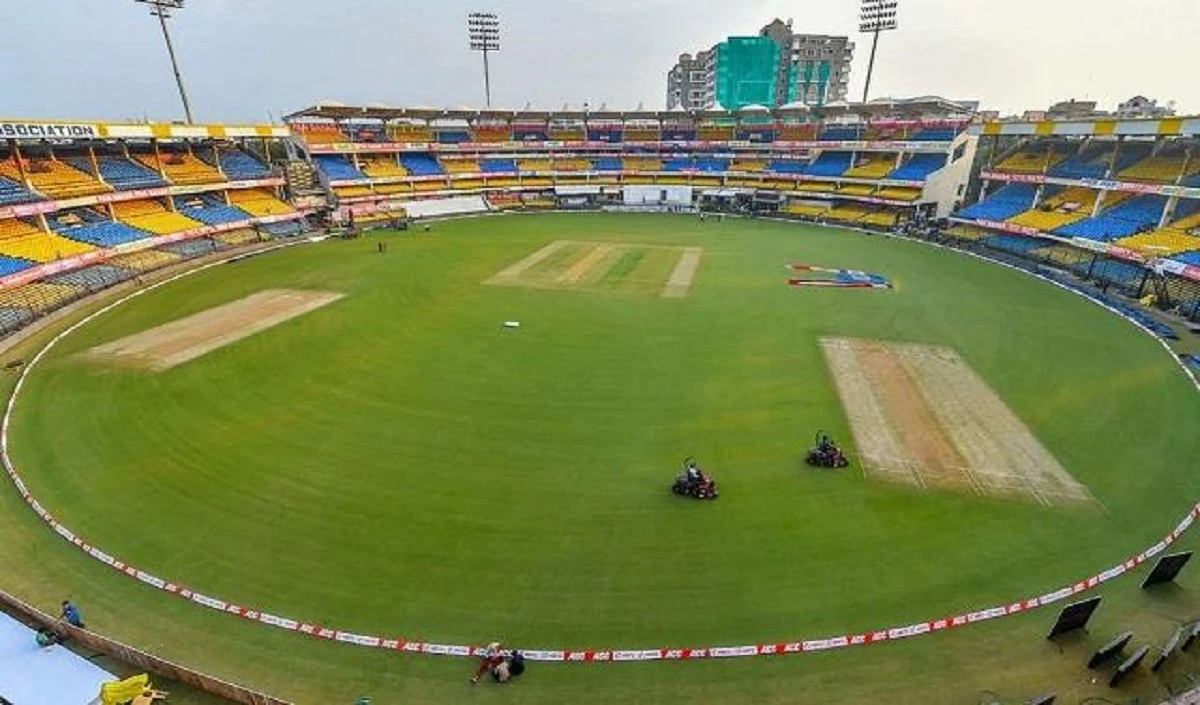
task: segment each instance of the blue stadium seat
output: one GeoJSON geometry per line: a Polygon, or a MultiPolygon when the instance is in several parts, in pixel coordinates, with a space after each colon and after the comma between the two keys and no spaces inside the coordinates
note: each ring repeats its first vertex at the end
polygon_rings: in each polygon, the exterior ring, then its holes
{"type": "Polygon", "coordinates": [[[224,205],[211,205],[201,208],[180,208],[179,213],[189,218],[211,225],[246,221],[252,218],[250,214],[236,207],[224,205]]]}
{"type": "Polygon", "coordinates": [[[953,128],[927,128],[921,130],[908,138],[913,141],[951,141],[957,136],[957,131],[953,128]]]}
{"type": "Polygon", "coordinates": [[[420,176],[439,175],[445,173],[443,168],[436,158],[428,154],[403,154],[400,158],[401,163],[410,174],[416,176],[420,176]]]}
{"type": "Polygon", "coordinates": [[[266,165],[250,155],[240,150],[234,149],[224,149],[219,151],[220,168],[230,180],[255,180],[270,177],[270,171],[266,165]]]}
{"type": "Polygon", "coordinates": [[[516,161],[512,159],[485,159],[480,162],[482,173],[510,173],[518,171],[516,161]]]}
{"type": "Polygon", "coordinates": [[[34,266],[34,262],[20,258],[0,255],[0,276],[6,276],[34,266]]]}
{"type": "Polygon", "coordinates": [[[105,220],[55,229],[62,236],[78,241],[106,248],[154,237],[149,233],[118,222],[105,220]]]}
{"type": "Polygon", "coordinates": [[[10,205],[42,200],[40,196],[29,190],[17,182],[4,178],[0,178],[0,205],[10,205]]]}
{"type": "Polygon", "coordinates": [[[448,130],[437,132],[435,136],[438,143],[447,144],[457,144],[471,141],[471,135],[465,130],[448,130]]]}
{"type": "Polygon", "coordinates": [[[357,169],[348,158],[337,155],[315,155],[314,160],[318,168],[331,180],[335,181],[368,178],[364,173],[357,169]]]}
{"type": "Polygon", "coordinates": [[[1200,251],[1191,251],[1174,255],[1170,258],[1180,262],[1188,265],[1200,267],[1200,251]]]}
{"type": "Polygon", "coordinates": [[[1188,187],[1200,187],[1200,174],[1195,174],[1184,177],[1181,182],[1182,185],[1188,187]]]}
{"type": "Polygon", "coordinates": [[[515,128],[513,136],[514,141],[549,141],[548,133],[543,130],[535,130],[515,128]]]}
{"type": "MultiPolygon", "coordinates": [[[[98,156],[97,161],[100,168],[100,177],[106,182],[118,190],[132,190],[164,187],[169,184],[155,171],[123,157],[111,156],[98,156]]],[[[69,160],[72,165],[91,173],[91,161],[86,158],[73,158],[69,160]]]]}
{"type": "Polygon", "coordinates": [[[996,235],[982,239],[984,245],[995,249],[1019,255],[1026,255],[1033,251],[1047,246],[1054,243],[1047,240],[1040,240],[1035,238],[1007,235],[996,235]]]}
{"type": "Polygon", "coordinates": [[[1036,185],[1015,183],[1006,185],[995,192],[986,199],[964,209],[957,214],[960,218],[1000,221],[1011,217],[1030,209],[1036,192],[1036,185]]]}
{"type": "Polygon", "coordinates": [[[818,135],[818,140],[825,141],[855,141],[860,139],[860,130],[856,127],[827,127],[818,135]]]}
{"type": "Polygon", "coordinates": [[[920,153],[914,155],[907,161],[889,174],[886,178],[895,180],[924,181],[932,173],[944,167],[946,163],[946,155],[935,153],[920,153]]]}
{"type": "Polygon", "coordinates": [[[624,167],[621,158],[596,158],[592,160],[593,168],[597,171],[622,171],[624,167]]]}
{"type": "Polygon", "coordinates": [[[809,163],[793,160],[773,160],[768,165],[767,171],[776,173],[789,174],[801,174],[806,173],[809,163]]]}
{"type": "Polygon", "coordinates": [[[1164,196],[1149,194],[1132,198],[1104,211],[1097,216],[1084,219],[1057,229],[1055,233],[1069,237],[1077,237],[1100,241],[1110,241],[1123,237],[1127,237],[1155,227],[1160,219],[1167,200],[1164,196]]]}
{"type": "Polygon", "coordinates": [[[825,151],[813,162],[808,167],[805,173],[817,176],[840,176],[853,165],[852,152],[825,151]]]}

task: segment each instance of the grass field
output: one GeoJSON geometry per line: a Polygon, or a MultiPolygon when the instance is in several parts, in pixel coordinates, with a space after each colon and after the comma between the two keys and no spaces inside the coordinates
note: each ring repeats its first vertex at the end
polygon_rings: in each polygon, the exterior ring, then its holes
{"type": "MultiPolygon", "coordinates": [[[[687,216],[543,215],[440,223],[428,234],[385,234],[391,250],[377,255],[374,239],[306,245],[187,277],[101,317],[61,343],[28,382],[12,427],[13,455],[33,493],[73,530],[131,563],[224,599],[345,630],[451,643],[504,642],[534,648],[636,648],[729,645],[823,637],[943,616],[1051,590],[1097,571],[1159,539],[1200,495],[1200,399],[1159,345],[1124,322],[1076,297],[1003,268],[909,243],[792,224],[697,221],[687,216]],[[990,385],[1097,503],[1055,507],[868,481],[859,470],[835,473],[803,469],[798,460],[818,428],[852,439],[817,341],[826,335],[951,347],[990,385]],[[162,372],[105,363],[85,354],[94,347],[270,289],[345,293],[335,302],[162,372]],[[795,290],[784,285],[789,261],[882,272],[897,283],[894,291],[795,290]],[[723,497],[713,504],[678,500],[666,491],[682,457],[696,455],[719,481],[723,497]],[[659,296],[683,248],[702,248],[703,257],[685,298],[659,296]],[[491,286],[483,282],[560,239],[594,244],[562,246],[525,273],[525,285],[491,286]],[[554,275],[593,246],[595,269],[554,275]]],[[[897,703],[971,702],[985,688],[1025,697],[1043,689],[1088,694],[1094,690],[1076,657],[1091,640],[1057,650],[1041,641],[1051,610],[910,642],[835,653],[746,661],[579,666],[537,665],[512,691],[466,690],[467,661],[404,656],[309,640],[204,611],[111,573],[51,536],[7,486],[1,495],[0,586],[50,607],[65,591],[84,604],[92,626],[174,658],[304,703],[457,701],[588,702],[854,702],[885,696],[897,703]]],[[[1171,620],[1200,613],[1200,602],[1185,574],[1182,588],[1144,596],[1128,578],[1112,589],[1093,642],[1135,623],[1148,639],[1165,640],[1171,620]]],[[[1181,672],[1131,683],[1136,692],[1154,695],[1181,672]]]]}

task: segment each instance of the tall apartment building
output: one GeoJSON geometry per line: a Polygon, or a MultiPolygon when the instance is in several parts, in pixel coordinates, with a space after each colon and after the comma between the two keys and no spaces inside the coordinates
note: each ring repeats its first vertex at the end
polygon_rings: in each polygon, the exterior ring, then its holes
{"type": "Polygon", "coordinates": [[[791,23],[777,19],[761,29],[755,37],[729,37],[726,41],[696,55],[682,54],[677,64],[667,74],[667,108],[706,109],[717,107],[733,110],[752,104],[761,104],[774,107],[797,102],[813,106],[846,100],[854,45],[846,36],[794,34],[791,23]]]}

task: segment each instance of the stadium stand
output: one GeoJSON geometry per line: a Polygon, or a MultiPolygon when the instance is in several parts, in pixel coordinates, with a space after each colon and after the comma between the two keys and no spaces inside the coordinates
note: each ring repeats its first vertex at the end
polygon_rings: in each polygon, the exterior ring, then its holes
{"type": "Polygon", "coordinates": [[[1200,250],[1200,213],[1194,212],[1200,201],[1182,201],[1176,212],[1177,219],[1170,223],[1166,227],[1147,233],[1140,234],[1118,240],[1116,244],[1139,253],[1147,257],[1162,257],[1192,250],[1200,250]]]}
{"type": "Polygon", "coordinates": [[[877,179],[885,177],[895,169],[896,155],[887,153],[859,153],[857,160],[852,167],[842,175],[852,178],[877,179]]]}
{"type": "Polygon", "coordinates": [[[47,222],[54,231],[67,238],[101,247],[112,247],[151,237],[150,233],[125,224],[110,220],[96,212],[85,208],[80,208],[60,212],[47,216],[47,222]]]}
{"type": "Polygon", "coordinates": [[[820,141],[855,141],[860,139],[861,134],[858,126],[830,126],[821,131],[817,139],[820,141]]]}
{"type": "Polygon", "coordinates": [[[829,151],[823,151],[808,167],[805,173],[815,176],[841,176],[851,167],[853,154],[849,152],[829,151]]]}
{"type": "Polygon", "coordinates": [[[218,158],[221,171],[231,180],[255,180],[267,178],[271,175],[270,169],[256,158],[237,148],[223,148],[218,150],[218,158]]]}
{"type": "Polygon", "coordinates": [[[1043,173],[1064,159],[1064,155],[1044,144],[1026,146],[1014,152],[993,167],[996,171],[1018,173],[1043,173]]]}
{"type": "Polygon", "coordinates": [[[1107,175],[1112,156],[1112,144],[1094,144],[1085,148],[1080,154],[1066,159],[1051,167],[1047,174],[1054,177],[1075,179],[1092,178],[1103,178],[1107,175]]]}
{"type": "Polygon", "coordinates": [[[171,211],[156,199],[146,199],[144,200],[128,201],[113,204],[113,211],[118,220],[140,230],[159,235],[164,235],[197,228],[203,224],[196,220],[171,211]]]}
{"type": "Polygon", "coordinates": [[[985,246],[1002,251],[1022,256],[1028,255],[1034,251],[1047,246],[1051,242],[1034,238],[1009,235],[993,235],[980,240],[985,246]]]}
{"type": "MultiPolygon", "coordinates": [[[[88,173],[80,170],[65,162],[49,158],[31,158],[24,160],[23,166],[30,185],[38,192],[51,198],[62,199],[94,195],[111,191],[112,189],[88,173]]],[[[0,175],[17,184],[21,183],[20,169],[14,160],[0,161],[0,175]]]]}
{"type": "Polygon", "coordinates": [[[360,159],[359,170],[367,176],[373,178],[401,177],[408,175],[408,171],[401,166],[396,156],[365,156],[360,159]]]}
{"type": "Polygon", "coordinates": [[[0,176],[0,205],[12,205],[41,200],[40,196],[21,185],[19,179],[11,179],[0,176]]]}
{"type": "Polygon", "coordinates": [[[514,173],[518,170],[516,161],[512,159],[485,159],[480,162],[480,166],[483,173],[514,173]]]}
{"type": "Polygon", "coordinates": [[[212,194],[189,196],[178,196],[174,198],[175,206],[179,213],[187,218],[209,225],[220,225],[228,223],[242,222],[250,219],[250,214],[238,207],[225,204],[221,197],[212,194]]]}
{"type": "Polygon", "coordinates": [[[293,125],[293,129],[297,131],[305,142],[315,145],[341,143],[348,141],[346,134],[335,124],[308,123],[308,124],[293,125]]]}
{"type": "Polygon", "coordinates": [[[8,219],[0,221],[0,254],[10,257],[40,263],[52,261],[94,250],[92,246],[51,233],[41,231],[38,227],[22,219],[8,219]]]}
{"type": "Polygon", "coordinates": [[[886,187],[878,190],[875,195],[880,198],[907,201],[914,201],[920,198],[922,194],[922,189],[902,187],[886,187]]]}
{"type": "Polygon", "coordinates": [[[474,159],[441,159],[443,169],[449,174],[476,174],[480,173],[481,169],[479,162],[474,159]]]}
{"type": "Polygon", "coordinates": [[[1054,232],[1064,236],[1077,237],[1106,242],[1133,235],[1153,227],[1158,223],[1166,203],[1166,198],[1158,195],[1148,194],[1129,198],[1115,206],[1107,208],[1098,215],[1059,228],[1054,232]]]}
{"type": "Polygon", "coordinates": [[[1004,220],[1028,210],[1031,206],[1036,193],[1036,187],[1031,184],[1019,184],[1015,183],[1004,186],[983,200],[959,212],[959,217],[975,220],[1004,220]]]}
{"type": "Polygon", "coordinates": [[[768,161],[760,159],[735,159],[730,165],[729,170],[735,172],[745,172],[754,173],[767,171],[768,165],[768,161]]]}
{"type": "Polygon", "coordinates": [[[958,132],[955,128],[924,128],[909,136],[908,139],[915,141],[951,141],[957,136],[958,132]]]}
{"type": "Polygon", "coordinates": [[[411,175],[420,176],[440,175],[446,173],[438,160],[431,155],[427,154],[403,154],[400,159],[402,165],[411,175]]]}
{"type": "Polygon", "coordinates": [[[217,169],[191,154],[187,152],[177,151],[162,151],[158,155],[150,154],[136,155],[137,160],[148,167],[157,170],[160,164],[162,171],[171,182],[178,185],[192,185],[218,183],[227,180],[217,169]]]}
{"type": "Polygon", "coordinates": [[[254,217],[273,216],[291,213],[296,210],[290,205],[278,199],[268,189],[247,189],[245,190],[232,190],[228,192],[230,203],[254,217]]]}
{"type": "Polygon", "coordinates": [[[359,180],[367,178],[365,174],[353,165],[350,159],[339,155],[315,155],[314,160],[319,170],[326,175],[330,181],[359,180]]]}
{"type": "Polygon", "coordinates": [[[1049,197],[1040,205],[1010,219],[1008,222],[1048,232],[1090,216],[1098,196],[1098,191],[1082,187],[1071,187],[1049,197]]]}
{"type": "Polygon", "coordinates": [[[434,141],[433,131],[428,126],[421,124],[398,123],[388,125],[386,129],[387,134],[390,140],[397,142],[414,143],[429,143],[434,141]]]}
{"type": "Polygon", "coordinates": [[[1119,172],[1118,176],[1119,180],[1130,181],[1168,183],[1175,183],[1183,174],[1187,157],[1185,153],[1168,154],[1148,157],[1119,172]]]}
{"type": "Polygon", "coordinates": [[[917,153],[885,177],[889,179],[911,181],[924,181],[933,173],[943,168],[946,164],[947,158],[945,154],[929,153],[917,153]]]}
{"type": "Polygon", "coordinates": [[[786,159],[777,159],[771,161],[768,166],[768,171],[781,174],[801,174],[806,173],[810,163],[803,161],[786,159]]]}
{"type": "Polygon", "coordinates": [[[590,161],[583,159],[552,159],[553,169],[560,172],[581,171],[587,171],[591,170],[592,166],[590,161]]]}
{"type": "MultiPolygon", "coordinates": [[[[130,190],[165,187],[169,184],[155,171],[149,169],[142,165],[120,156],[103,156],[97,155],[97,163],[99,167],[100,176],[104,181],[118,190],[130,190]]],[[[68,159],[74,166],[90,173],[92,168],[91,160],[86,157],[68,159]]]]}
{"type": "Polygon", "coordinates": [[[107,264],[139,272],[149,271],[178,262],[182,258],[176,254],[163,252],[156,249],[146,249],[138,252],[120,255],[107,260],[107,264]]]}

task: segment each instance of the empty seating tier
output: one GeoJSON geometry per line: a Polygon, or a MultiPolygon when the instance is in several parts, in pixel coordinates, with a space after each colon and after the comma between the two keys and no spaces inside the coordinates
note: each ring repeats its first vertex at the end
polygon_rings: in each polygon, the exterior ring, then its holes
{"type": "Polygon", "coordinates": [[[359,180],[367,178],[366,174],[356,168],[348,158],[336,155],[315,155],[314,160],[317,168],[332,181],[353,180],[359,180]]]}
{"type": "Polygon", "coordinates": [[[231,203],[252,216],[259,217],[287,214],[295,211],[289,204],[280,200],[270,191],[266,189],[247,189],[245,190],[231,190],[228,195],[231,203]]]}
{"type": "Polygon", "coordinates": [[[154,234],[163,235],[199,228],[202,223],[170,210],[155,199],[147,199],[113,204],[113,209],[117,219],[131,226],[154,234]]]}
{"type": "Polygon", "coordinates": [[[895,154],[860,153],[852,168],[845,172],[844,176],[852,178],[877,179],[883,178],[895,169],[896,159],[895,154]]]}
{"type": "Polygon", "coordinates": [[[29,222],[19,219],[0,220],[0,254],[35,262],[48,262],[81,254],[95,249],[90,245],[65,238],[53,233],[45,232],[29,222]]]}
{"type": "Polygon", "coordinates": [[[40,200],[42,198],[20,184],[19,179],[11,179],[0,177],[0,205],[12,205],[40,200]]]}
{"type": "Polygon", "coordinates": [[[1005,220],[1030,209],[1036,193],[1035,185],[1028,184],[1009,184],[996,191],[985,199],[961,211],[959,215],[964,218],[984,220],[1005,220]]]}
{"type": "Polygon", "coordinates": [[[1126,200],[1115,206],[1108,207],[1097,216],[1084,219],[1060,228],[1056,232],[1062,236],[1077,237],[1101,241],[1111,241],[1119,238],[1126,237],[1148,230],[1158,223],[1166,203],[1165,197],[1154,195],[1140,195],[1126,200]]]}
{"type": "Polygon", "coordinates": [[[947,155],[935,153],[921,153],[914,155],[907,161],[887,175],[888,179],[908,181],[924,181],[933,173],[943,168],[946,164],[947,155]]]}
{"type": "Polygon", "coordinates": [[[444,173],[443,167],[434,156],[426,154],[406,154],[401,157],[401,162],[404,168],[411,174],[415,176],[422,176],[439,175],[444,173]]]}
{"type": "Polygon", "coordinates": [[[408,175],[408,171],[402,167],[395,156],[377,156],[375,157],[363,157],[360,162],[360,170],[368,176],[374,178],[400,177],[408,175]]]}
{"type": "Polygon", "coordinates": [[[221,149],[217,152],[221,169],[230,180],[255,180],[270,177],[270,169],[256,158],[239,149],[221,149]]]}
{"type": "Polygon", "coordinates": [[[161,167],[162,171],[171,182],[180,185],[189,185],[224,182],[226,179],[217,169],[191,154],[184,152],[162,152],[156,156],[155,154],[138,155],[137,160],[148,167],[157,170],[161,167]]]}
{"type": "MultiPolygon", "coordinates": [[[[111,187],[107,186],[91,175],[74,167],[67,163],[53,159],[26,159],[24,165],[25,174],[33,189],[51,198],[62,199],[94,195],[111,191],[111,187]]],[[[0,162],[0,175],[20,184],[20,170],[14,160],[0,162]]]]}

